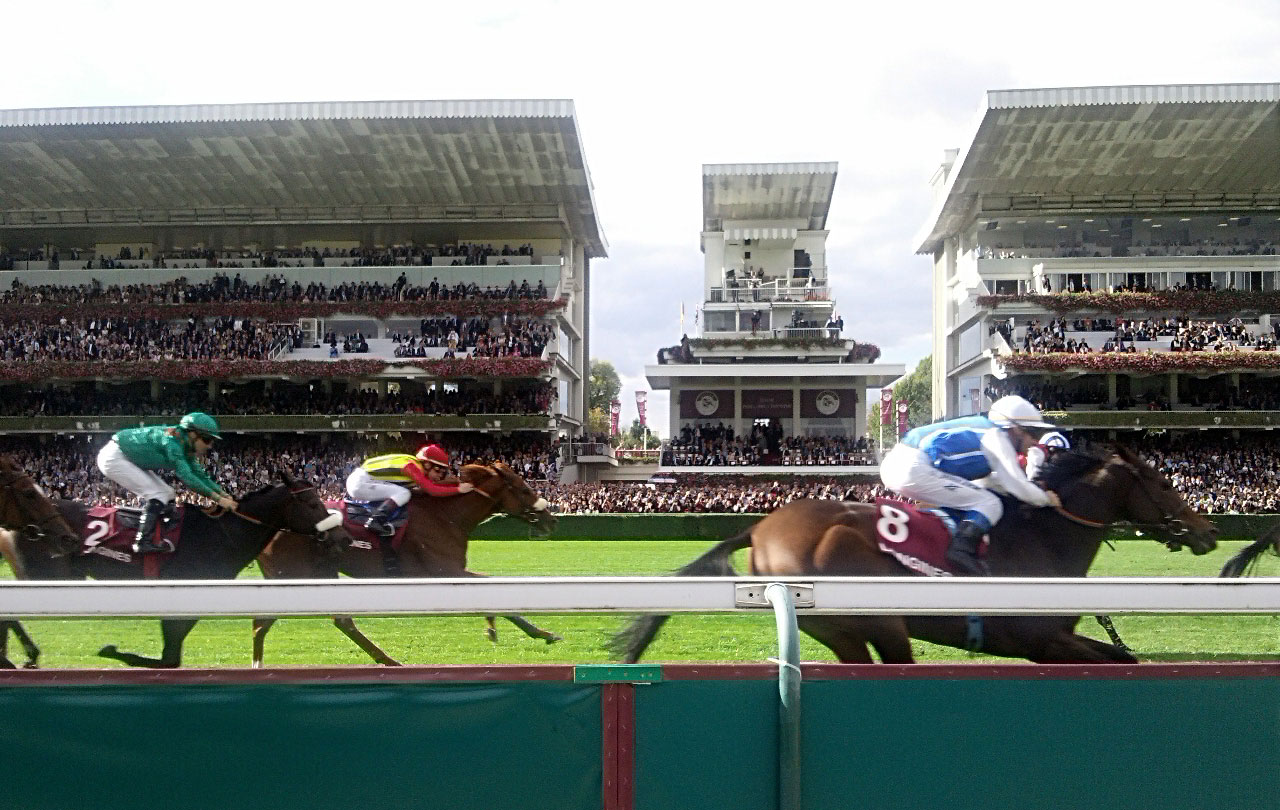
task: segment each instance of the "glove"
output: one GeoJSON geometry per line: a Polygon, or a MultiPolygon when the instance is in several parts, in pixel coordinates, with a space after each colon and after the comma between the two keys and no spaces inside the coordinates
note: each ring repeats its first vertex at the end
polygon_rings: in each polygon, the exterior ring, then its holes
{"type": "Polygon", "coordinates": [[[475,488],[473,484],[469,482],[461,482],[458,486],[458,491],[464,494],[468,493],[474,490],[475,488]]]}

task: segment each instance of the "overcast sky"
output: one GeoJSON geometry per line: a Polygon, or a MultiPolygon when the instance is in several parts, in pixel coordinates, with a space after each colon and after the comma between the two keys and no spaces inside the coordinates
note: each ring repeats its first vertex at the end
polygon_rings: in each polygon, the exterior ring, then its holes
{"type": "MultiPolygon", "coordinates": [[[[694,308],[702,299],[701,164],[738,162],[837,161],[840,169],[829,219],[828,266],[848,337],[880,345],[883,360],[913,366],[929,352],[929,261],[912,253],[931,199],[927,183],[947,147],[961,147],[987,89],[1098,85],[1280,81],[1280,2],[1259,2],[851,3],[550,2],[491,0],[477,3],[389,2],[59,2],[6,4],[5,75],[0,81],[0,108],[334,100],[485,98],[573,98],[611,256],[593,266],[592,354],[613,361],[625,381],[623,424],[635,417],[634,393],[657,349],[679,340],[679,302],[685,301],[690,335],[694,308]]],[[[665,431],[666,394],[650,395],[652,420],[665,431]]]]}

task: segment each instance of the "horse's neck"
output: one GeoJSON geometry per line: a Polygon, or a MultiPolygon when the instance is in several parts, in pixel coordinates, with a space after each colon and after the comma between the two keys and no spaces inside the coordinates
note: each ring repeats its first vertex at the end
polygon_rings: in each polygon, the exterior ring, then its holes
{"type": "Polygon", "coordinates": [[[469,535],[477,526],[496,511],[498,503],[496,497],[485,497],[481,495],[469,495],[458,496],[462,499],[461,517],[457,522],[460,528],[464,533],[464,537],[469,535]]]}
{"type": "Polygon", "coordinates": [[[1026,510],[1015,508],[993,529],[990,561],[997,573],[1048,576],[1081,577],[1087,573],[1101,545],[1105,529],[1078,524],[1048,509],[1026,510]]]}

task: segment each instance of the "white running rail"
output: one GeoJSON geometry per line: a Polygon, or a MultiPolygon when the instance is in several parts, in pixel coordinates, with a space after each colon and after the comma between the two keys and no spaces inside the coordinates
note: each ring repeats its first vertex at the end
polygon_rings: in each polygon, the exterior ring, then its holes
{"type": "Polygon", "coordinates": [[[1031,579],[1019,578],[816,578],[576,577],[494,577],[485,579],[225,581],[79,582],[0,582],[0,618],[201,617],[372,615],[384,616],[497,613],[678,613],[757,612],[769,606],[739,607],[736,585],[778,582],[812,586],[813,606],[798,605],[796,614],[1015,615],[1166,613],[1280,614],[1280,577],[1235,579],[1147,577],[1143,578],[1031,579]]]}

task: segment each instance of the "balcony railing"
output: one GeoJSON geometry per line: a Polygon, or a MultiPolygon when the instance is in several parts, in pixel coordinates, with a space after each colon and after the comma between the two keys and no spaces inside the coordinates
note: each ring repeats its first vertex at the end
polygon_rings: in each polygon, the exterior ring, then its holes
{"type": "Polygon", "coordinates": [[[826,301],[830,299],[830,290],[826,283],[826,277],[818,278],[811,277],[804,279],[776,279],[759,282],[750,280],[743,280],[735,286],[719,286],[710,288],[709,303],[757,303],[782,302],[826,301]]]}

